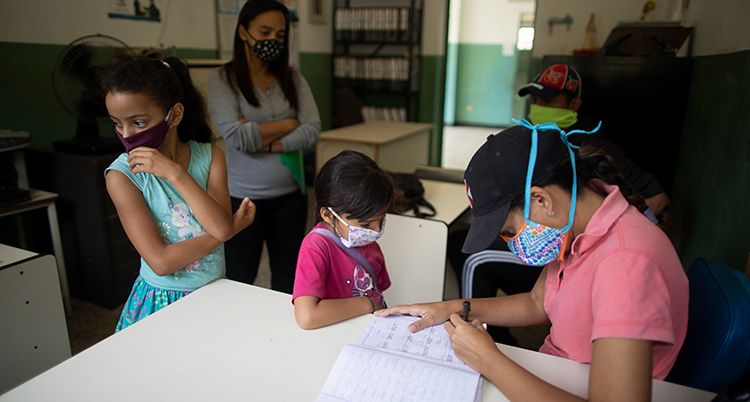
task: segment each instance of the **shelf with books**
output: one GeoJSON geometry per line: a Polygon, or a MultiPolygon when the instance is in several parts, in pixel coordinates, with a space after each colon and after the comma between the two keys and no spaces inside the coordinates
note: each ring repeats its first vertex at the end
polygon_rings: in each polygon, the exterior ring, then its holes
{"type": "Polygon", "coordinates": [[[408,44],[413,40],[419,40],[421,24],[421,9],[416,9],[409,7],[390,8],[386,7],[348,8],[336,8],[334,17],[335,23],[335,31],[334,40],[346,43],[397,43],[408,44]]]}
{"type": "MultiPolygon", "coordinates": [[[[389,0],[385,7],[383,2],[371,0],[334,0],[333,14],[334,22],[333,49],[333,92],[340,88],[349,88],[355,92],[360,100],[366,105],[386,109],[394,108],[407,110],[405,118],[402,112],[398,115],[408,121],[415,121],[419,113],[419,99],[421,55],[422,0],[389,0]]],[[[333,126],[340,127],[338,120],[334,106],[333,126]]]]}

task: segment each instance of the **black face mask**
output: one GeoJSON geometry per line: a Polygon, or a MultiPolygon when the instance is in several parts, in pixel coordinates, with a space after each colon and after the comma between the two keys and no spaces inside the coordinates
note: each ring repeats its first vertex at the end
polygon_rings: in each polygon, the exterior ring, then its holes
{"type": "Polygon", "coordinates": [[[285,45],[279,41],[275,39],[271,39],[257,40],[248,34],[248,35],[256,41],[255,45],[252,47],[253,51],[260,60],[267,62],[271,62],[276,60],[280,55],[285,45]]]}

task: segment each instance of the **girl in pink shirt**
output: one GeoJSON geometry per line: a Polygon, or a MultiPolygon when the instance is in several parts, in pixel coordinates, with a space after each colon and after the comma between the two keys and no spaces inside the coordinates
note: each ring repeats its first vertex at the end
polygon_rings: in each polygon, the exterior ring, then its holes
{"type": "Polygon", "coordinates": [[[315,179],[316,211],[316,225],[303,241],[299,252],[292,300],[298,325],[304,329],[315,329],[366,313],[370,313],[386,307],[382,292],[391,285],[381,250],[376,241],[384,231],[386,213],[393,203],[395,186],[392,178],[367,156],[355,151],[344,151],[328,161],[322,168],[315,179]]]}
{"type": "Polygon", "coordinates": [[[645,217],[646,204],[621,177],[609,156],[597,148],[572,146],[566,136],[590,132],[572,131],[566,134],[553,123],[534,126],[523,120],[516,126],[490,137],[473,157],[466,170],[464,178],[475,219],[463,247],[463,253],[473,253],[488,247],[498,235],[506,241],[510,250],[526,263],[545,267],[531,292],[498,298],[473,299],[471,306],[471,322],[464,322],[459,315],[463,300],[395,307],[377,312],[381,317],[395,312],[423,317],[409,327],[412,332],[449,320],[445,325],[457,357],[478,371],[512,401],[542,401],[583,400],[530,374],[500,352],[481,324],[510,327],[530,326],[551,323],[551,331],[540,351],[590,364],[588,399],[594,401],[650,401],[652,378],[663,379],[669,372],[683,343],[687,327],[688,281],[675,250],[656,217],[645,217]]]}

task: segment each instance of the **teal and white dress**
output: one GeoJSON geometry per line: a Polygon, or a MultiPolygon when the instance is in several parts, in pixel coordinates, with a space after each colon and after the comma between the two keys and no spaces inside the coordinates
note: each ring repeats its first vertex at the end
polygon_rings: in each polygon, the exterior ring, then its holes
{"type": "MultiPolygon", "coordinates": [[[[141,259],[140,274],[125,305],[117,326],[116,332],[159,310],[202,286],[225,276],[224,244],[222,244],[200,259],[169,275],[157,276],[142,257],[141,259]]],[[[172,244],[208,233],[202,227],[181,195],[170,182],[148,173],[135,174],[130,170],[127,160],[129,154],[123,153],[106,169],[105,176],[111,170],[116,170],[126,175],[141,191],[161,234],[163,242],[172,244]]],[[[212,157],[211,144],[189,141],[191,155],[188,172],[202,188],[206,190],[212,157]]]]}

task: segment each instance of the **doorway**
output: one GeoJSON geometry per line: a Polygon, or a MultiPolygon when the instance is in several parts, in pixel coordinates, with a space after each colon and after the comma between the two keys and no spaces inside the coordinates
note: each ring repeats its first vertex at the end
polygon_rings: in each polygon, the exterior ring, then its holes
{"type": "Polygon", "coordinates": [[[517,89],[529,81],[529,68],[531,57],[535,1],[531,0],[450,0],[449,11],[448,36],[446,50],[446,72],[442,158],[442,167],[463,170],[473,154],[489,135],[498,132],[511,125],[511,118],[523,118],[526,113],[526,100],[517,97],[517,89]]]}

